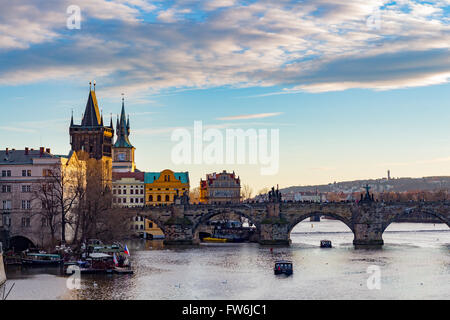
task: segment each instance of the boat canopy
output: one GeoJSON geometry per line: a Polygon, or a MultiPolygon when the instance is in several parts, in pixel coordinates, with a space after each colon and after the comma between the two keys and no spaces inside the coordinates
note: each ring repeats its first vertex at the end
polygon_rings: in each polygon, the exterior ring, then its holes
{"type": "Polygon", "coordinates": [[[60,258],[60,255],[56,254],[52,254],[36,253],[27,253],[27,256],[44,257],[56,258],[60,258]]]}
{"type": "Polygon", "coordinates": [[[95,253],[90,253],[89,256],[91,258],[111,258],[112,256],[107,254],[98,252],[93,252],[95,253]]]}

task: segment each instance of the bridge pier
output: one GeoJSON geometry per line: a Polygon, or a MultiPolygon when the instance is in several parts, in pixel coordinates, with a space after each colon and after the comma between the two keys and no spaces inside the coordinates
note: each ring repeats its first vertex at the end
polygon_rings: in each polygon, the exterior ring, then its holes
{"type": "Polygon", "coordinates": [[[353,243],[356,248],[380,248],[384,243],[382,236],[383,232],[382,223],[358,223],[354,225],[354,238],[353,243]]]}
{"type": "Polygon", "coordinates": [[[259,244],[264,245],[290,245],[291,241],[289,238],[289,224],[273,223],[275,224],[261,224],[260,231],[259,244]]]}
{"type": "Polygon", "coordinates": [[[195,239],[193,232],[192,225],[185,223],[179,223],[177,224],[166,224],[164,228],[165,239],[163,243],[166,245],[194,245],[199,244],[199,239],[195,239]]]}

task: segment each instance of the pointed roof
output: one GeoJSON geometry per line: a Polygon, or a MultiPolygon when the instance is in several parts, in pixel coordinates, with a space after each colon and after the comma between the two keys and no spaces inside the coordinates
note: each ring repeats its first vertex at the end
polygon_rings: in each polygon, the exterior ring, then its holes
{"type": "Polygon", "coordinates": [[[90,90],[89,96],[87,102],[86,107],[82,121],[81,125],[83,126],[87,126],[91,127],[96,126],[102,126],[102,118],[101,118],[95,93],[95,91],[90,90]]]}
{"type": "Polygon", "coordinates": [[[114,147],[122,147],[131,148],[133,147],[130,142],[128,137],[129,135],[129,120],[127,124],[124,105],[124,100],[122,97],[122,107],[121,111],[120,120],[120,122],[118,118],[118,123],[116,128],[117,138],[116,143],[115,141],[114,147]]]}

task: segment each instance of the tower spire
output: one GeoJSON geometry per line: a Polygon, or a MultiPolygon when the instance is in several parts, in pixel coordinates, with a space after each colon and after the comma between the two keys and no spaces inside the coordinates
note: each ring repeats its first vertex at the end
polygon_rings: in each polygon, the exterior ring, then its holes
{"type": "Polygon", "coordinates": [[[122,107],[121,109],[120,120],[118,115],[117,120],[117,125],[116,129],[117,139],[115,145],[114,143],[114,147],[133,147],[130,142],[128,137],[130,132],[129,127],[129,117],[127,122],[127,120],[125,111],[124,100],[124,95],[122,92],[122,107]]]}

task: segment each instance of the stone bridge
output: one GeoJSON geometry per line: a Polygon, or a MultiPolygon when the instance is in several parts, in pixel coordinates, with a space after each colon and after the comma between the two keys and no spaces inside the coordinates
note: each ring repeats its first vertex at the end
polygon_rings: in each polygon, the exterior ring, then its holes
{"type": "Polygon", "coordinates": [[[230,213],[242,216],[248,219],[256,226],[259,243],[271,245],[282,244],[290,244],[290,234],[295,225],[309,217],[317,215],[333,218],[342,221],[354,234],[353,244],[357,247],[378,246],[383,245],[383,233],[389,225],[399,219],[418,212],[434,216],[450,227],[450,202],[407,202],[401,203],[389,202],[360,201],[362,202],[310,203],[279,202],[229,204],[225,205],[205,205],[175,204],[167,206],[148,206],[141,209],[132,209],[134,214],[153,220],[164,231],[166,244],[199,244],[199,227],[215,216],[230,213]]]}

